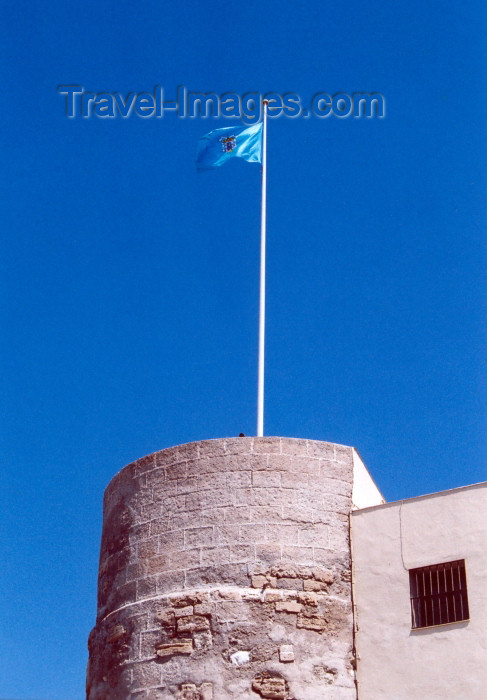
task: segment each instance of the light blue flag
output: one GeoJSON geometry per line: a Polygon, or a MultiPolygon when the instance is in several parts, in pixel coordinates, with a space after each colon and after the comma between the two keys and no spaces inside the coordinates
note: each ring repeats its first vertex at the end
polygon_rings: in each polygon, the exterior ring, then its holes
{"type": "Polygon", "coordinates": [[[196,159],[196,167],[198,172],[214,169],[224,164],[230,159],[235,157],[242,158],[249,162],[262,163],[262,122],[249,126],[225,127],[211,131],[199,140],[196,159]]]}

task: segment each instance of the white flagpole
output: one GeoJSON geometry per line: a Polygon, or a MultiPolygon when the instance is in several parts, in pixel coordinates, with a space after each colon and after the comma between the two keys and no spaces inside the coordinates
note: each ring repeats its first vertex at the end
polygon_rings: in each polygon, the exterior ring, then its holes
{"type": "Polygon", "coordinates": [[[266,263],[266,159],[267,137],[267,110],[268,100],[263,100],[263,124],[262,147],[262,189],[261,212],[261,237],[260,260],[260,296],[259,321],[258,375],[257,437],[262,437],[264,433],[264,359],[265,337],[265,285],[266,263]]]}

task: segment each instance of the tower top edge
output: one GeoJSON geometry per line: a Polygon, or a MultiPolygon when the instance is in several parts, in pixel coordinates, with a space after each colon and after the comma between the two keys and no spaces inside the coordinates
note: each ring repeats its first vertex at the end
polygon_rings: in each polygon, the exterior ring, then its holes
{"type": "Polygon", "coordinates": [[[161,455],[168,455],[172,452],[182,461],[209,456],[224,456],[241,452],[261,454],[266,452],[265,447],[269,445],[269,452],[287,454],[286,447],[293,446],[299,448],[310,456],[317,456],[309,446],[317,446],[338,448],[342,450],[354,450],[353,446],[316,439],[279,436],[241,436],[237,437],[227,437],[203,439],[169,446],[145,455],[130,462],[124,466],[113,476],[108,484],[107,489],[123,474],[157,458],[161,455]],[[276,450],[276,442],[279,446],[279,450],[276,450]],[[238,449],[245,446],[245,449],[238,449]]]}

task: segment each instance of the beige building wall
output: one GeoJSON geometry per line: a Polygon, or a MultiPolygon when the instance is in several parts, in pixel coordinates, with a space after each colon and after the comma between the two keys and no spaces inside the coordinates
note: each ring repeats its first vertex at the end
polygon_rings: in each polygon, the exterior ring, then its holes
{"type": "Polygon", "coordinates": [[[384,504],[385,500],[364,464],[356,448],[352,448],[353,468],[352,510],[359,509],[377,505],[384,504]]]}
{"type": "Polygon", "coordinates": [[[487,696],[487,482],[436,494],[354,511],[351,516],[353,574],[353,591],[355,612],[358,694],[359,700],[435,700],[485,700],[487,696]],[[425,629],[411,630],[409,569],[452,561],[465,558],[470,620],[425,629]]]}

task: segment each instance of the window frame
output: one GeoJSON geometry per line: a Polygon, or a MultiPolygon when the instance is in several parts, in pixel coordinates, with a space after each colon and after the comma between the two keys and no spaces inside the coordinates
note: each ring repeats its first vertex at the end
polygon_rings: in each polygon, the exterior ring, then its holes
{"type": "Polygon", "coordinates": [[[415,630],[468,621],[469,613],[468,592],[465,559],[461,559],[452,561],[410,569],[409,574],[411,619],[411,629],[415,630]]]}

